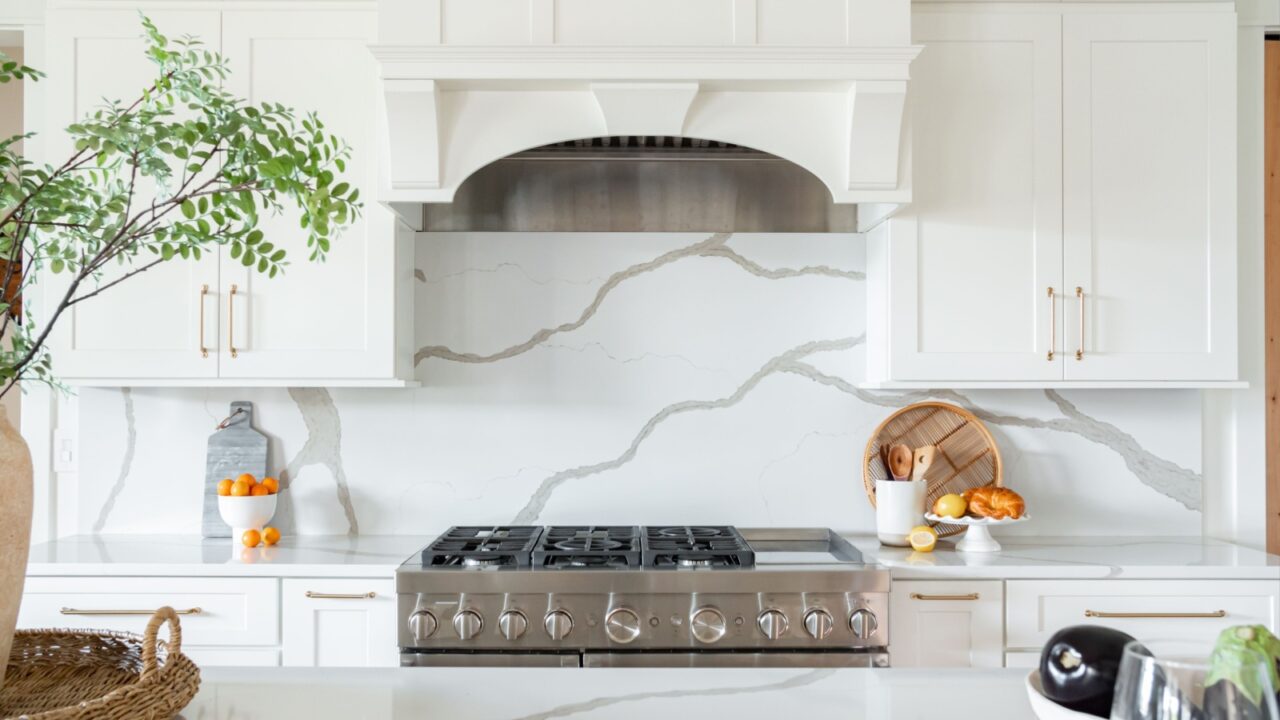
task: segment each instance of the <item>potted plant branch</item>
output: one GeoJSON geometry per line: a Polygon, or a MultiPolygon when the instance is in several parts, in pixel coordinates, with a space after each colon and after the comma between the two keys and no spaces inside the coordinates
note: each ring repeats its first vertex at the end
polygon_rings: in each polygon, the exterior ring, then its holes
{"type": "MultiPolygon", "coordinates": [[[[351,150],[316,117],[273,103],[250,104],[221,89],[228,70],[224,59],[194,38],[168,39],[145,16],[141,19],[147,55],[157,68],[155,79],[129,102],[111,101],[66,129],[74,149],[60,165],[34,164],[12,150],[23,135],[0,140],[0,397],[24,381],[57,384],[47,343],[50,332],[67,310],[161,264],[191,260],[221,249],[254,270],[274,278],[286,267],[286,253],[258,229],[260,217],[296,207],[311,262],[323,260],[335,235],[362,212],[357,190],[340,178],[351,150]],[[23,294],[37,282],[58,281],[37,316],[20,303],[23,294]]],[[[0,687],[20,602],[29,546],[32,503],[32,468],[26,444],[0,412],[0,687]]],[[[43,74],[0,54],[0,82],[39,79],[43,74]]]]}

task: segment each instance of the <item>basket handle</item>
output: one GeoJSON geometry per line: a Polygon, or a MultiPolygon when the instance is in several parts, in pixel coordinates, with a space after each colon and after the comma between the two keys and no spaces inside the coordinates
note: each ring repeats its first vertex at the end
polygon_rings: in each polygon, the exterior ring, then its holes
{"type": "Polygon", "coordinates": [[[143,668],[140,679],[145,679],[158,671],[156,655],[158,643],[158,631],[161,624],[167,621],[169,629],[168,651],[170,655],[181,652],[181,631],[177,612],[171,607],[165,606],[156,610],[148,622],[145,630],[142,651],[143,668]]]}

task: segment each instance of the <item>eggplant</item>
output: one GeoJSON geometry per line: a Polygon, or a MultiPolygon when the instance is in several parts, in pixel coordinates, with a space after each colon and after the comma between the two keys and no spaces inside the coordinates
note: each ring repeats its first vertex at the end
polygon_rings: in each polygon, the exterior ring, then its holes
{"type": "Polygon", "coordinates": [[[1039,667],[1042,686],[1047,697],[1068,708],[1103,718],[1109,718],[1119,669],[1125,645],[1135,640],[1131,635],[1109,628],[1093,625],[1079,625],[1061,629],[1051,637],[1042,650],[1039,667]]]}

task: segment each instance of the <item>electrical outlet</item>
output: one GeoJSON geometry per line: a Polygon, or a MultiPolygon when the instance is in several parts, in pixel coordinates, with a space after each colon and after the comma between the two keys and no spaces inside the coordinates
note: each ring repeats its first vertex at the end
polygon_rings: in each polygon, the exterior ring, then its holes
{"type": "Polygon", "coordinates": [[[54,431],[53,450],[53,469],[55,473],[76,473],[78,469],[78,437],[76,431],[57,429],[54,431]]]}

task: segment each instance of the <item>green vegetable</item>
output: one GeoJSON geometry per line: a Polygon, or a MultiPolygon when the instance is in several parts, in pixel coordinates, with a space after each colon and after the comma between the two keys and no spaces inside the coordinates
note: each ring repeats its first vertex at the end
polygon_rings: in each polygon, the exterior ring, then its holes
{"type": "Polygon", "coordinates": [[[1253,659],[1251,653],[1256,653],[1265,659],[1273,688],[1280,689],[1280,641],[1264,625],[1242,625],[1228,628],[1220,633],[1211,656],[1209,671],[1205,681],[1206,688],[1221,680],[1225,680],[1233,684],[1256,705],[1261,703],[1263,689],[1254,664],[1248,662],[1253,659]]]}

